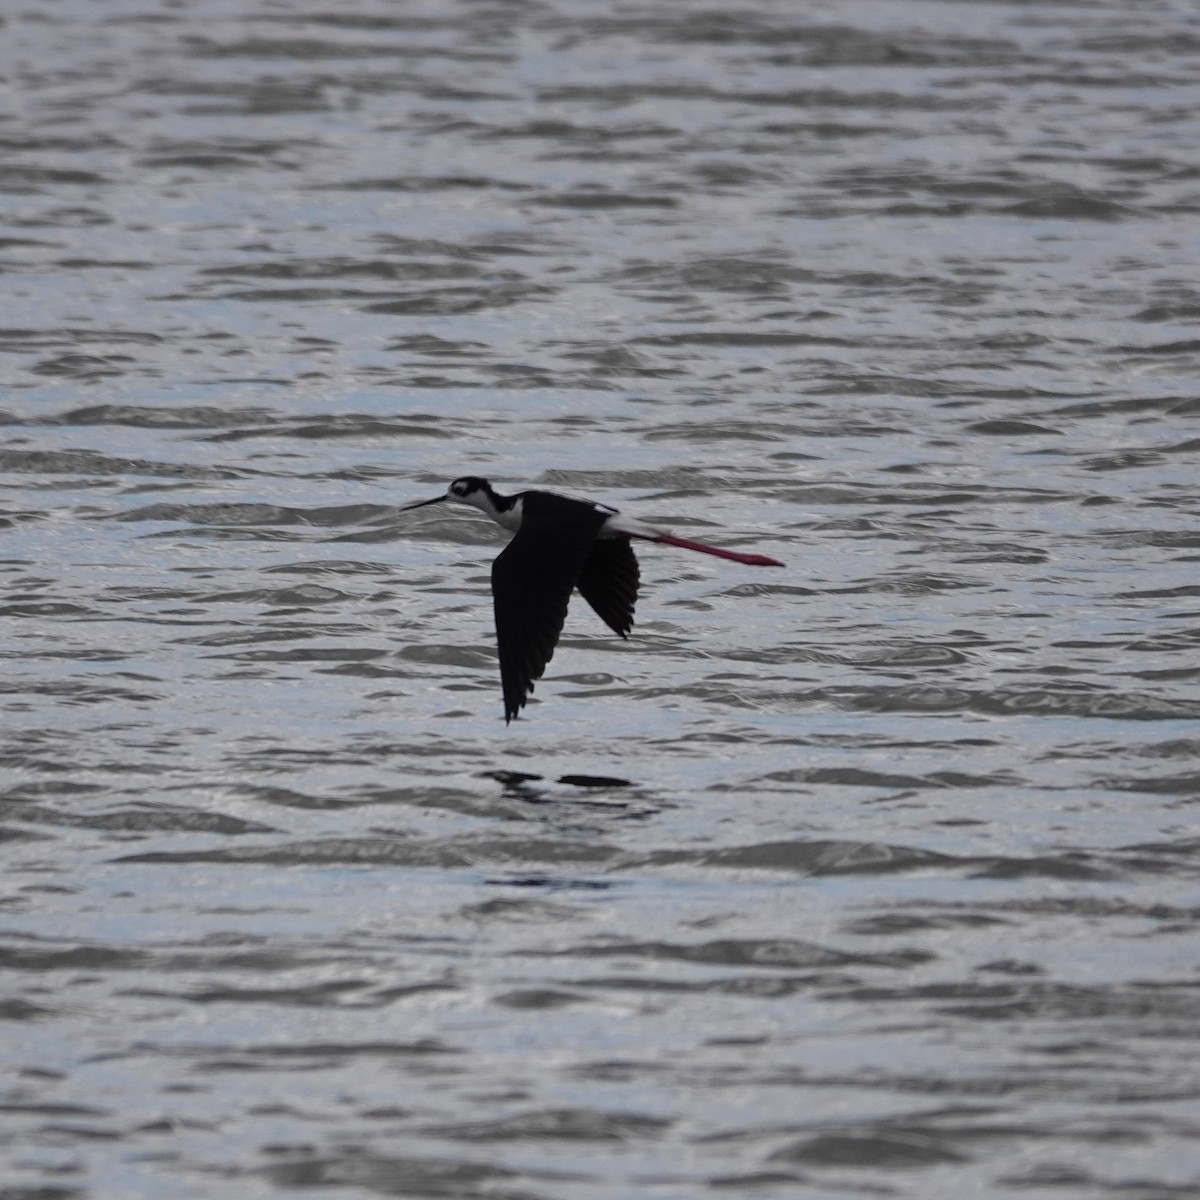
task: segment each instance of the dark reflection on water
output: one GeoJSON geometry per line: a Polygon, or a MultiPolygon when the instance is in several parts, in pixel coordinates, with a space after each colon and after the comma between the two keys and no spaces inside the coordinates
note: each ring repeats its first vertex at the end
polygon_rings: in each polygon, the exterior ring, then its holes
{"type": "Polygon", "coordinates": [[[1159,1200],[1200,1190],[1196,978],[1200,710],[1195,263],[1197,23],[1185,6],[751,3],[728,11],[697,3],[227,4],[125,0],[6,11],[0,55],[13,103],[1,119],[0,618],[4,626],[0,795],[4,1197],[336,1192],[431,1197],[1002,1195],[1159,1200]],[[708,540],[778,554],[790,567],[769,577],[648,547],[635,636],[621,643],[578,605],[525,720],[503,725],[486,589],[499,535],[467,513],[400,511],[465,472],[594,495],[708,540]]]}

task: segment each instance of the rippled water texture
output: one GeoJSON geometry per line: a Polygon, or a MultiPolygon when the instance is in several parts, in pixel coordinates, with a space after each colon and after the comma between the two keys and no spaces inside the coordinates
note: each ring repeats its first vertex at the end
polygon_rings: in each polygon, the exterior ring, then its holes
{"type": "Polygon", "coordinates": [[[754,1196],[1168,1200],[1200,1194],[1200,826],[1200,400],[1199,395],[1200,17],[1191,3],[691,2],[16,0],[0,28],[0,269],[3,881],[0,897],[0,1200],[318,1195],[524,1200],[754,1196]],[[503,724],[487,577],[503,535],[467,509],[398,510],[464,473],[588,494],[689,536],[784,558],[777,572],[646,546],[635,636],[621,643],[579,602],[525,719],[503,724]]]}

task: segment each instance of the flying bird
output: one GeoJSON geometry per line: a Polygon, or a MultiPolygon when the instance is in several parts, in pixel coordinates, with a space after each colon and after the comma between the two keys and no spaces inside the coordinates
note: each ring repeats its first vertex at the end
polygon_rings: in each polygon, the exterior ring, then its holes
{"type": "Polygon", "coordinates": [[[516,719],[553,654],[563,626],[571,593],[576,588],[600,618],[618,635],[625,639],[632,628],[640,575],[631,538],[697,551],[752,566],[784,566],[780,561],[762,554],[739,553],[680,537],[626,516],[610,506],[540,490],[530,490],[507,496],[497,493],[486,479],[469,475],[453,481],[444,495],[402,506],[404,511],[453,500],[475,507],[515,535],[494,561],[491,576],[500,670],[506,723],[516,719]]]}

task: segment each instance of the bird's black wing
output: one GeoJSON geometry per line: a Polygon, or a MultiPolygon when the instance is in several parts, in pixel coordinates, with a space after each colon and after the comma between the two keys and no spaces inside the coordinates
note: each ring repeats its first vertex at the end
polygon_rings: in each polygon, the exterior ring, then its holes
{"type": "Polygon", "coordinates": [[[594,540],[577,584],[578,589],[583,597],[606,624],[621,637],[625,638],[632,628],[640,578],[638,563],[628,537],[615,537],[594,540]]]}
{"type": "Polygon", "coordinates": [[[597,534],[609,515],[587,503],[535,491],[522,494],[522,519],[518,533],[493,562],[492,586],[501,678],[506,722],[517,716],[551,658],[561,632],[571,592],[577,584],[597,534]]]}

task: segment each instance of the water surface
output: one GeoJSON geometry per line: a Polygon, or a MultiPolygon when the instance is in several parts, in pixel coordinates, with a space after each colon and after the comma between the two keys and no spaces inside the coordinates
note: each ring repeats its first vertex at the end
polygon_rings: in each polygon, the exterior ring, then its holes
{"type": "Polygon", "coordinates": [[[9,104],[0,122],[2,648],[3,1198],[326,1195],[521,1200],[762,1196],[1167,1200],[1200,1189],[1197,963],[1200,765],[1200,474],[1196,254],[1200,24],[1188,5],[968,3],[475,3],[62,3],[13,7],[0,37],[9,104]],[[505,727],[495,666],[487,572],[504,536],[467,510],[398,511],[464,473],[587,494],[692,536],[783,558],[773,573],[648,546],[635,636],[617,641],[580,602],[525,718],[505,727]]]}

